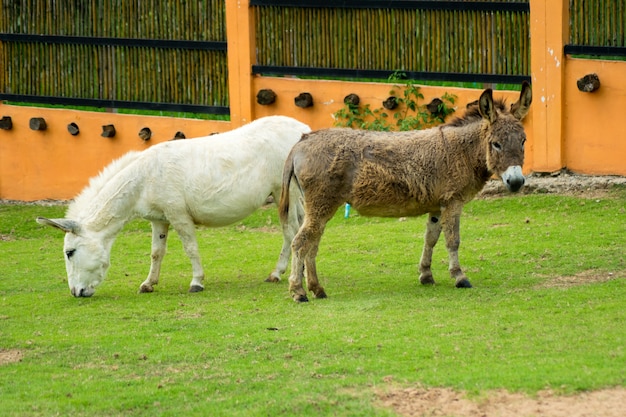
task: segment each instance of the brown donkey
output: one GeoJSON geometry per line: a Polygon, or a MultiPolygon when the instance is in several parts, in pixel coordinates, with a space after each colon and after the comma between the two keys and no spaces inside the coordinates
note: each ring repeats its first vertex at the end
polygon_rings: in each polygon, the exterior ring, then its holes
{"type": "Polygon", "coordinates": [[[531,86],[524,82],[518,101],[507,108],[502,100],[494,102],[491,89],[483,91],[477,105],[471,105],[463,117],[441,126],[421,131],[399,132],[379,132],[334,128],[307,133],[294,147],[286,160],[279,211],[284,223],[288,216],[290,183],[293,178],[304,193],[305,214],[304,221],[292,243],[292,270],[289,278],[291,294],[296,302],[309,301],[301,283],[306,269],[307,287],[318,298],[326,298],[326,293],[318,281],[315,259],[325,226],[340,206],[347,202],[362,215],[388,217],[415,216],[429,213],[423,250],[419,267],[421,284],[434,284],[431,268],[433,249],[443,229],[449,256],[449,270],[458,287],[472,287],[460,266],[458,257],[460,218],[463,205],[474,197],[493,174],[499,175],[510,191],[516,192],[525,184],[522,169],[526,136],[521,121],[528,113],[532,98],[531,86]]]}

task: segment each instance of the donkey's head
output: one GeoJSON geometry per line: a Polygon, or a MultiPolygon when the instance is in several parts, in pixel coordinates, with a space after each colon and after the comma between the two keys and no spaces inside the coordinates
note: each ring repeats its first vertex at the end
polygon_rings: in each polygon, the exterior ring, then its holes
{"type": "Polygon", "coordinates": [[[510,111],[500,111],[494,104],[491,89],[485,90],[478,101],[479,111],[485,121],[487,148],[486,152],[488,169],[501,177],[507,188],[511,191],[516,192],[523,186],[525,181],[522,171],[522,167],[524,160],[524,145],[526,137],[521,120],[527,115],[532,99],[531,85],[524,81],[518,101],[511,105],[510,111]]]}
{"type": "Polygon", "coordinates": [[[65,231],[64,248],[63,248],[69,287],[72,295],[76,297],[89,297],[93,295],[97,286],[103,281],[110,264],[110,253],[112,241],[108,241],[98,234],[84,230],[77,221],[66,219],[48,219],[39,216],[36,222],[65,231]]]}

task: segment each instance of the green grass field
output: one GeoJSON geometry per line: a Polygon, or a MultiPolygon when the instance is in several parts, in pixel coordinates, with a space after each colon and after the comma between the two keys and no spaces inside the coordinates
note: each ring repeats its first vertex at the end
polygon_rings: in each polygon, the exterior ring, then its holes
{"type": "Polygon", "coordinates": [[[550,195],[525,195],[472,201],[462,215],[460,260],[475,288],[456,289],[447,272],[447,253],[441,240],[434,255],[433,268],[437,286],[419,286],[417,272],[426,219],[343,218],[342,211],[328,225],[318,254],[318,271],[329,298],[296,305],[290,298],[286,278],[276,285],[262,282],[275,264],[281,241],[275,208],[263,208],[242,223],[221,229],[198,229],[206,276],[204,293],[188,294],[192,270],[177,237],[170,238],[160,282],[153,294],[136,293],[149,268],[150,237],[149,222],[135,221],[126,226],[113,247],[109,275],[92,298],[76,299],[69,294],[62,254],[62,233],[35,223],[35,216],[63,217],[65,206],[0,205],[0,358],[17,355],[22,359],[0,361],[0,409],[3,416],[301,416],[305,415],[392,416],[394,412],[381,406],[376,395],[391,389],[410,386],[449,387],[476,394],[498,388],[532,394],[546,387],[564,393],[626,385],[626,190],[622,186],[603,197],[590,199],[550,195]]]}

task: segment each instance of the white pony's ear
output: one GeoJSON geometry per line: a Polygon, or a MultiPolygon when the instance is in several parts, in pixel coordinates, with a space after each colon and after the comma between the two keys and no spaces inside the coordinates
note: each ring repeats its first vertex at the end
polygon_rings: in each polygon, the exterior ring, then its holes
{"type": "Polygon", "coordinates": [[[479,110],[482,116],[486,119],[493,123],[497,120],[497,112],[494,105],[493,101],[492,90],[487,88],[481,95],[479,99],[479,110]]]}
{"type": "Polygon", "coordinates": [[[57,228],[67,233],[79,234],[81,228],[79,223],[73,220],[67,219],[49,219],[42,217],[37,217],[36,220],[38,224],[46,225],[57,228]]]}

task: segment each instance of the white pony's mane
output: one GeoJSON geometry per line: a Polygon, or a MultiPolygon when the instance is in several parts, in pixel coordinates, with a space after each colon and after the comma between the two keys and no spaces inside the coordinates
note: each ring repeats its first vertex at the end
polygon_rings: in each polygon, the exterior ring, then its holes
{"type": "Polygon", "coordinates": [[[69,206],[66,214],[66,218],[73,219],[77,219],[81,212],[90,202],[94,201],[104,186],[117,174],[137,159],[141,152],[137,151],[130,151],[107,166],[96,176],[91,178],[89,183],[73,201],[69,206]]]}

